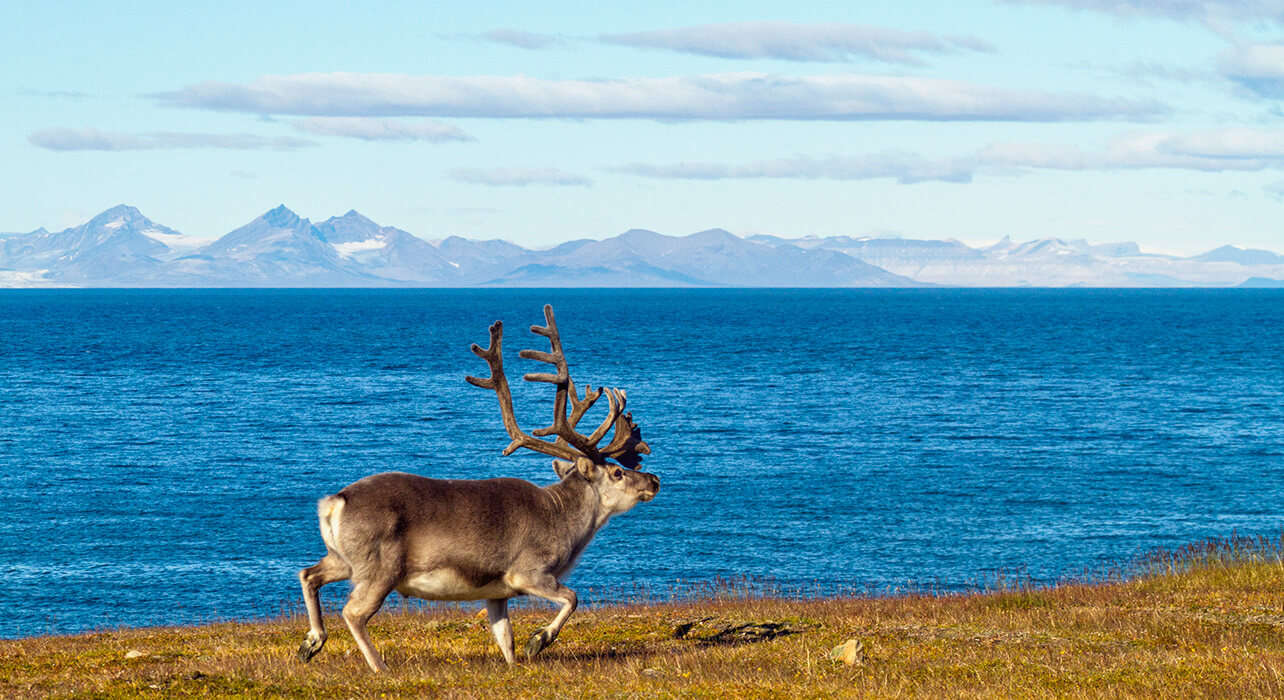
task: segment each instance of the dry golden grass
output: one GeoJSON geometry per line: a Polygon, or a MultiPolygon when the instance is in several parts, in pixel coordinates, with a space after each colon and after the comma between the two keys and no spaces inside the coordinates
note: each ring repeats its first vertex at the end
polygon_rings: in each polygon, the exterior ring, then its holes
{"type": "MultiPolygon", "coordinates": [[[[311,664],[300,664],[293,655],[307,627],[303,618],[192,627],[142,629],[0,641],[0,697],[173,697],[177,696],[306,697],[903,697],[907,696],[1242,697],[1284,696],[1284,566],[1275,552],[1151,561],[1153,573],[1128,582],[1065,585],[1045,590],[1013,590],[971,595],[811,600],[732,600],[610,607],[577,612],[558,641],[537,659],[508,667],[499,658],[483,619],[455,611],[380,613],[372,623],[372,635],[392,670],[385,677],[370,674],[339,619],[328,619],[331,640],[311,664]],[[848,639],[862,645],[853,665],[827,659],[830,649],[848,639]]],[[[548,610],[515,611],[518,643],[548,619],[548,610]]]]}

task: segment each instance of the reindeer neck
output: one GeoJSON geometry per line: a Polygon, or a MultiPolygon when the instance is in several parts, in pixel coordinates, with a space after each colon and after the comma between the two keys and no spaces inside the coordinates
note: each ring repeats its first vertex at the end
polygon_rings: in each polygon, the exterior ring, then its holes
{"type": "Polygon", "coordinates": [[[570,524],[577,529],[587,530],[590,535],[604,526],[609,516],[602,507],[601,499],[594,485],[585,479],[572,475],[544,488],[553,509],[561,521],[570,524]]]}

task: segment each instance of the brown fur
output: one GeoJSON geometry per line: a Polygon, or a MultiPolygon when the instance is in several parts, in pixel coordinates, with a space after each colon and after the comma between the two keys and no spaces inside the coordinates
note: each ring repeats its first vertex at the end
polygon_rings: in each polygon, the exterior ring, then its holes
{"type": "Polygon", "coordinates": [[[305,662],[321,650],[326,637],[317,593],[322,585],[349,578],[354,584],[343,616],[373,671],[386,669],[364,628],[390,591],[398,590],[407,595],[423,595],[414,585],[417,576],[456,581],[480,593],[463,592],[440,596],[449,599],[487,599],[497,643],[510,664],[514,656],[505,600],[516,595],[534,595],[561,603],[562,609],[552,623],[534,636],[526,651],[532,656],[552,642],[577,604],[576,594],[559,582],[568,574],[591,539],[612,515],[632,507],[637,500],[649,500],[658,492],[659,479],[650,474],[609,465],[598,466],[582,458],[573,469],[558,469],[565,476],[546,488],[519,479],[439,480],[396,471],[365,477],[322,501],[322,528],[331,527],[338,533],[321,562],[299,572],[310,621],[310,632],[298,654],[305,662]],[[343,507],[327,511],[325,505],[337,503],[343,507]]]}

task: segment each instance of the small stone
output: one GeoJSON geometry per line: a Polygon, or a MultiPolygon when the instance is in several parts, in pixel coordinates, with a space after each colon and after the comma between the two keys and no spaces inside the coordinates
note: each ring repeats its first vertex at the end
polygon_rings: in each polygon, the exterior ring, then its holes
{"type": "Polygon", "coordinates": [[[857,665],[863,662],[864,658],[864,654],[863,643],[855,639],[848,639],[843,643],[833,648],[829,653],[829,658],[837,661],[841,661],[848,665],[857,665]]]}
{"type": "Polygon", "coordinates": [[[130,660],[144,657],[147,655],[143,652],[138,650],[131,650],[126,652],[124,656],[125,659],[130,660]]]}
{"type": "Polygon", "coordinates": [[[647,676],[654,677],[662,675],[662,673],[659,669],[653,668],[646,668],[641,671],[641,675],[647,676]]]}

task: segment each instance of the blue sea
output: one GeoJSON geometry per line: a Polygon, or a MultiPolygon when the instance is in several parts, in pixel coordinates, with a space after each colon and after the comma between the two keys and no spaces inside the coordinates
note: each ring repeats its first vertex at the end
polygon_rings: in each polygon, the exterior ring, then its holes
{"type": "MultiPolygon", "coordinates": [[[[552,302],[576,382],[627,387],[630,408],[653,452],[642,465],[663,480],[658,499],[610,522],[568,581],[587,603],[680,593],[722,577],[809,595],[984,587],[1000,574],[1045,583],[1107,571],[1149,551],[1232,534],[1278,537],[1284,527],[1284,297],[1282,290],[1034,290],[18,290],[0,292],[0,589],[8,614],[0,619],[0,637],[271,616],[300,609],[296,572],[324,554],[315,517],[315,500],[371,473],[393,469],[446,478],[516,476],[547,484],[555,479],[546,456],[499,454],[507,442],[493,393],[465,384],[465,374],[486,376],[486,365],[467,350],[496,318],[505,320],[507,363],[523,428],[550,422],[552,389],[517,378],[546,366],[516,358],[516,350],[546,344],[526,330],[552,302]]],[[[333,610],[343,592],[337,583],[325,598],[333,610]]]]}

